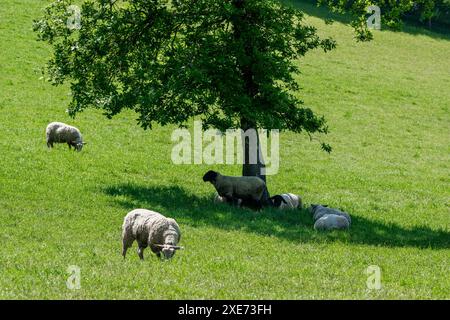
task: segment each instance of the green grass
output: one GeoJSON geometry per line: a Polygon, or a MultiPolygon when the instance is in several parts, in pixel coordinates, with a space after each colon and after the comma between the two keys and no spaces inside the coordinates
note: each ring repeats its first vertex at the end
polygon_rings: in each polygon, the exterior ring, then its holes
{"type": "Polygon", "coordinates": [[[134,113],[124,113],[110,121],[96,111],[87,111],[72,121],[65,112],[69,99],[67,86],[55,88],[40,79],[39,70],[51,53],[48,46],[35,41],[31,21],[40,15],[47,0],[24,1],[4,0],[0,6],[0,282],[0,299],[38,298],[51,299],[158,299],[186,298],[301,299],[305,298],[368,299],[415,299],[450,298],[450,218],[449,214],[450,132],[450,37],[407,28],[406,32],[375,31],[375,40],[369,43],[355,43],[352,29],[340,23],[326,26],[319,17],[325,12],[308,4],[295,4],[311,14],[307,20],[320,28],[324,35],[334,35],[340,47],[331,53],[313,52],[299,62],[303,73],[298,80],[304,90],[299,93],[306,104],[327,117],[331,132],[325,139],[335,148],[331,155],[322,152],[318,143],[311,143],[306,136],[289,133],[281,134],[280,174],[267,178],[271,193],[293,192],[301,195],[305,203],[323,203],[346,210],[352,214],[353,224],[349,232],[317,233],[312,228],[312,220],[306,212],[278,212],[267,210],[260,214],[211,203],[213,188],[201,181],[202,174],[211,167],[229,174],[239,174],[240,166],[173,165],[170,159],[172,126],[145,132],[137,126],[134,113]],[[121,256],[121,224],[127,211],[137,207],[150,208],[177,219],[183,232],[181,244],[186,247],[169,262],[160,262],[146,250],[146,261],[140,262],[133,246],[125,262],[121,256]],[[61,144],[51,151],[47,150],[44,134],[46,123],[57,120],[79,126],[89,143],[81,153],[71,152],[61,144]],[[370,265],[378,265],[382,272],[382,290],[367,290],[365,269],[370,265]],[[69,264],[81,267],[81,290],[69,290],[66,286],[69,264]]]}

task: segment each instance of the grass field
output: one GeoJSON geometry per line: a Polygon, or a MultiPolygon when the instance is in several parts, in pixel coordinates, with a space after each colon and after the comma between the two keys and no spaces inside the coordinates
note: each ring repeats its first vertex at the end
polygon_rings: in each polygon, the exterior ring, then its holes
{"type": "Polygon", "coordinates": [[[327,117],[331,132],[325,139],[335,150],[329,155],[320,150],[319,144],[302,135],[287,133],[281,134],[279,174],[267,178],[271,193],[295,192],[301,195],[305,203],[323,203],[348,210],[354,222],[349,232],[320,233],[313,230],[311,217],[305,211],[287,212],[266,211],[259,213],[212,204],[213,187],[200,179],[207,169],[216,169],[230,175],[240,174],[240,166],[175,165],[171,163],[171,127],[157,127],[152,131],[144,131],[136,125],[134,113],[124,113],[110,121],[94,110],[82,113],[73,121],[65,112],[70,98],[67,87],[53,87],[40,78],[40,69],[51,54],[49,47],[37,41],[32,29],[32,20],[39,17],[48,0],[2,0],[0,11],[0,298],[5,299],[190,299],[312,299],[321,298],[344,299],[450,299],[450,36],[431,33],[410,27],[403,32],[377,31],[371,43],[355,43],[352,29],[339,22],[326,26],[322,19],[325,11],[308,4],[294,3],[308,13],[308,21],[338,40],[338,48],[331,53],[313,52],[299,62],[303,73],[298,80],[304,90],[299,93],[307,105],[327,117]],[[177,219],[183,232],[181,244],[187,248],[168,262],[161,262],[146,249],[146,260],[140,262],[133,246],[125,262],[121,256],[121,226],[125,213],[135,207],[154,209],[177,219]],[[89,143],[81,153],[70,152],[63,144],[49,151],[45,144],[45,126],[52,121],[64,121],[78,126],[89,143]],[[369,264],[381,267],[381,290],[368,290],[366,271],[369,264]],[[69,290],[66,285],[69,265],[77,265],[81,271],[81,290],[69,290]]]}

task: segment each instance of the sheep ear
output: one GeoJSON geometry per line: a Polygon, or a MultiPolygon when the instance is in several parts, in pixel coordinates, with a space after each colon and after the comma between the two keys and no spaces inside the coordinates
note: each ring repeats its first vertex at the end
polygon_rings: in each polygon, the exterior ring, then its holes
{"type": "Polygon", "coordinates": [[[176,250],[184,250],[184,247],[176,246],[172,247],[176,250]]]}
{"type": "Polygon", "coordinates": [[[82,142],[83,145],[88,144],[88,142],[82,142]]]}

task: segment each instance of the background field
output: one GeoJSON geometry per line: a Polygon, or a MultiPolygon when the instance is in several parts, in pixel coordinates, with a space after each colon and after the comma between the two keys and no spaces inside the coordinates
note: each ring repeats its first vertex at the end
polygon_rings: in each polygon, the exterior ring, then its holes
{"type": "Polygon", "coordinates": [[[40,15],[48,0],[2,0],[0,7],[0,299],[38,298],[53,299],[75,298],[154,299],[190,298],[295,299],[309,298],[408,299],[450,298],[450,191],[450,36],[407,27],[404,32],[376,31],[374,42],[355,43],[351,29],[340,22],[324,25],[325,11],[308,4],[293,2],[309,14],[308,21],[338,40],[338,49],[330,53],[314,52],[299,61],[303,74],[298,80],[303,89],[300,94],[306,104],[327,117],[331,132],[325,139],[335,148],[331,155],[321,152],[318,142],[309,142],[308,136],[286,133],[281,134],[280,174],[267,178],[271,193],[293,192],[301,195],[306,203],[323,203],[346,210],[352,214],[353,224],[349,232],[317,233],[312,228],[312,220],[306,212],[281,213],[269,210],[259,213],[212,204],[213,186],[201,182],[202,173],[211,168],[231,175],[240,173],[240,166],[174,165],[170,161],[172,127],[157,127],[152,131],[144,131],[136,125],[135,115],[130,112],[108,121],[100,112],[88,111],[71,120],[65,112],[70,97],[67,87],[54,88],[41,79],[40,69],[51,53],[48,46],[35,41],[31,21],[40,15]],[[168,262],[160,262],[146,250],[146,261],[140,262],[133,246],[125,262],[120,255],[120,237],[122,220],[127,211],[137,207],[151,208],[177,219],[183,231],[182,244],[187,248],[168,262]],[[78,125],[89,143],[81,153],[70,152],[63,144],[50,151],[46,148],[44,131],[47,123],[56,120],[78,125]],[[382,290],[367,290],[365,269],[370,265],[378,265],[382,272],[382,290]],[[81,268],[81,290],[69,290],[66,286],[69,264],[81,268]]]}

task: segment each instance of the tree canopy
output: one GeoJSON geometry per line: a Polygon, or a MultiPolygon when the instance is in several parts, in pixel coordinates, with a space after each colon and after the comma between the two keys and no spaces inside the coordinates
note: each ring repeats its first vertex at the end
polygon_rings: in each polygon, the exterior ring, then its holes
{"type": "Polygon", "coordinates": [[[408,13],[414,17],[416,17],[422,22],[428,22],[430,28],[433,20],[434,21],[450,26],[450,0],[416,0],[411,9],[408,13]]]}
{"type": "Polygon", "coordinates": [[[371,32],[367,27],[365,14],[368,7],[372,5],[378,6],[381,10],[381,14],[382,24],[387,27],[392,29],[399,30],[403,24],[405,17],[413,15],[417,17],[421,22],[428,21],[430,25],[432,20],[440,21],[445,17],[450,17],[450,0],[357,0],[318,0],[319,4],[328,6],[333,12],[348,13],[354,16],[351,25],[356,29],[357,39],[362,41],[371,40],[373,36],[371,32]]]}
{"type": "MultiPolygon", "coordinates": [[[[300,72],[296,59],[313,49],[332,50],[336,45],[332,38],[320,38],[315,27],[305,24],[303,13],[276,0],[90,0],[82,2],[81,28],[67,28],[67,22],[72,14],[69,0],[56,0],[45,9],[44,16],[33,24],[40,40],[46,41],[53,46],[53,55],[48,64],[49,79],[56,85],[69,82],[73,96],[68,110],[71,116],[89,107],[102,109],[107,117],[111,117],[126,109],[133,109],[138,115],[138,123],[145,128],[151,128],[154,123],[185,125],[188,119],[198,115],[203,121],[204,127],[214,127],[223,131],[229,128],[260,128],[289,130],[294,132],[327,133],[328,129],[324,119],[305,106],[297,94],[299,86],[294,76],[300,72]]],[[[362,23],[366,4],[378,3],[390,9],[383,17],[394,24],[409,0],[391,1],[319,0],[334,10],[353,12],[355,16],[355,27],[361,40],[370,39],[370,33],[362,23]]],[[[330,151],[329,145],[321,144],[325,150],[330,151]]]]}
{"type": "Polygon", "coordinates": [[[284,129],[295,131],[326,132],[325,119],[316,116],[309,108],[298,108],[303,103],[293,93],[299,89],[293,75],[300,71],[294,60],[314,48],[331,49],[336,45],[331,39],[322,39],[316,34],[316,28],[303,24],[303,13],[272,0],[261,1],[253,0],[186,0],[182,1],[146,0],[113,1],[107,0],[86,1],[82,6],[81,30],[71,30],[66,27],[69,1],[59,0],[47,7],[44,18],[34,23],[40,39],[50,42],[54,49],[54,55],[48,66],[49,75],[54,84],[70,81],[73,98],[69,109],[71,116],[88,107],[102,108],[109,118],[126,108],[135,110],[139,115],[139,123],[145,128],[151,127],[153,122],[164,125],[170,123],[183,124],[193,116],[201,116],[205,127],[214,126],[220,130],[242,127],[242,118],[255,127],[284,129]]]}

